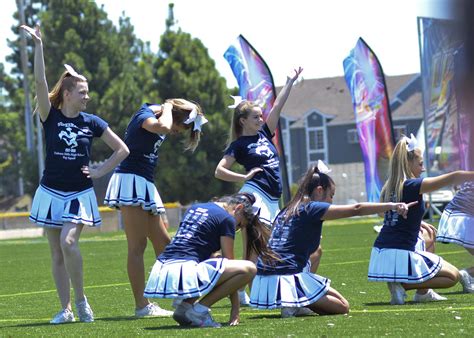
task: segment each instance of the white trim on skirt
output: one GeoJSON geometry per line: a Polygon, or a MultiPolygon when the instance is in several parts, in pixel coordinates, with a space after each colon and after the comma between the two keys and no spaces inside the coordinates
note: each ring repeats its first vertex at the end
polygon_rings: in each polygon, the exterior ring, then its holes
{"type": "Polygon", "coordinates": [[[331,281],[327,278],[309,272],[309,263],[302,272],[296,274],[286,275],[261,275],[257,274],[252,283],[250,299],[250,306],[262,309],[271,309],[285,307],[303,307],[316,302],[328,292],[331,281]]]}
{"type": "Polygon", "coordinates": [[[97,201],[93,188],[90,188],[82,191],[70,192],[66,192],[52,189],[40,184],[35,193],[29,218],[33,222],[40,226],[55,228],[62,228],[64,223],[84,224],[93,227],[100,226],[101,222],[101,218],[99,213],[97,201]]]}
{"type": "Polygon", "coordinates": [[[143,210],[148,211],[154,215],[165,213],[165,209],[161,198],[154,184],[143,177],[138,175],[127,173],[114,173],[110,179],[107,189],[106,195],[104,199],[104,204],[112,208],[120,209],[120,206],[141,206],[143,210]]]}
{"type": "Polygon", "coordinates": [[[250,193],[254,195],[256,199],[254,206],[257,206],[259,209],[259,220],[268,226],[271,227],[274,220],[277,216],[280,211],[279,203],[279,199],[269,195],[264,191],[256,185],[250,182],[246,182],[239,191],[240,193],[245,192],[250,193]]]}
{"type": "Polygon", "coordinates": [[[195,261],[179,259],[157,260],[153,267],[144,291],[144,296],[148,298],[174,298],[183,299],[203,296],[210,292],[215,286],[220,277],[224,271],[227,260],[226,258],[212,258],[199,263],[195,261]]]}
{"type": "Polygon", "coordinates": [[[457,244],[466,248],[474,249],[474,216],[463,213],[445,209],[440,220],[436,240],[440,242],[457,244]]]}
{"type": "Polygon", "coordinates": [[[424,251],[413,251],[389,248],[379,248],[373,247],[372,250],[369,264],[368,277],[368,281],[397,282],[415,284],[424,282],[433,278],[442,267],[442,258],[432,253],[424,251]]]}

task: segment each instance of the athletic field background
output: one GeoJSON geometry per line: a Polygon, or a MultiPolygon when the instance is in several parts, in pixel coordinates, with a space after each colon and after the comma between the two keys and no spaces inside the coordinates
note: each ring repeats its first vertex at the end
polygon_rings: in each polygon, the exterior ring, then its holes
{"type": "MultiPolygon", "coordinates": [[[[462,294],[460,284],[450,289],[436,290],[442,295],[448,297],[447,301],[423,304],[411,303],[414,292],[410,290],[407,304],[400,306],[389,305],[390,296],[386,283],[367,282],[367,270],[371,247],[377,235],[371,227],[377,223],[377,219],[348,219],[340,221],[325,222],[323,228],[323,256],[318,273],[331,279],[331,285],[345,296],[351,306],[350,314],[343,316],[317,316],[281,319],[279,310],[262,311],[249,308],[241,308],[241,324],[236,327],[225,326],[219,329],[180,328],[171,318],[155,318],[137,319],[133,318],[134,304],[126,272],[127,245],[123,232],[100,234],[83,234],[80,244],[84,262],[85,286],[86,294],[95,314],[95,323],[75,323],[53,326],[48,322],[60,307],[50,270],[50,255],[46,238],[0,241],[0,337],[33,335],[38,336],[104,336],[125,337],[143,335],[174,336],[300,336],[474,336],[474,294],[462,294]]],[[[473,264],[472,257],[462,247],[437,243],[436,252],[449,262],[460,268],[473,264]]],[[[216,321],[226,324],[229,314],[229,303],[226,298],[213,306],[212,313],[216,321]]],[[[149,242],[146,253],[146,272],[150,271],[155,258],[149,242]]],[[[236,235],[236,256],[241,257],[240,233],[236,235]]],[[[164,308],[171,309],[171,300],[155,300],[164,308]]]]}

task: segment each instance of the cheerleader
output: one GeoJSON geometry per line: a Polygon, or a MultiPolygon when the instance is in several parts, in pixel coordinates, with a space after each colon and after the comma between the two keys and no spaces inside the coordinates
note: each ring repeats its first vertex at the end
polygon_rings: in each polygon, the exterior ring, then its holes
{"type": "Polygon", "coordinates": [[[82,257],[79,246],[79,239],[84,225],[95,227],[101,224],[97,201],[93,189],[92,178],[98,178],[109,172],[129,154],[128,148],[118,136],[109,128],[107,123],[96,115],[84,113],[88,100],[88,83],[85,77],[79,74],[69,65],[65,65],[66,70],[49,93],[45,72],[41,32],[38,25],[35,29],[25,26],[20,26],[33,37],[35,45],[34,72],[36,84],[37,107],[45,134],[46,148],[45,169],[39,186],[35,193],[29,219],[38,225],[45,227],[52,258],[52,272],[62,309],[53,318],[49,323],[58,324],[75,321],[70,298],[70,285],[74,290],[76,307],[80,322],[94,322],[93,312],[84,293],[82,257]],[[113,150],[113,154],[100,166],[96,168],[89,167],[92,142],[94,138],[100,138],[113,150]]]}
{"type": "Polygon", "coordinates": [[[328,174],[329,170],[320,160],[317,166],[310,168],[303,178],[295,195],[288,205],[280,212],[274,223],[268,246],[278,258],[267,262],[259,257],[257,263],[257,275],[253,280],[250,299],[250,305],[261,309],[281,308],[281,316],[285,318],[314,313],[325,315],[345,314],[349,312],[349,303],[339,292],[330,286],[330,279],[311,273],[309,258],[319,248],[323,221],[355,216],[368,215],[393,210],[404,217],[410,206],[404,203],[361,203],[350,205],[331,205],[335,191],[335,184],[328,174]]]}
{"type": "Polygon", "coordinates": [[[233,259],[234,238],[236,229],[245,229],[248,241],[247,246],[265,259],[274,257],[266,246],[269,230],[259,221],[254,207],[255,199],[252,194],[240,193],[220,198],[213,202],[193,204],[187,211],[174,238],[157,260],[153,267],[145,289],[145,296],[151,298],[182,299],[172,317],[182,326],[213,327],[218,327],[222,325],[212,319],[210,307],[219,300],[230,295],[232,305],[230,315],[229,325],[237,325],[239,321],[239,303],[237,290],[248,283],[254,276],[256,272],[255,266],[251,261],[233,259]],[[212,254],[220,250],[223,257],[216,257],[212,254]]]}
{"type": "MultiPolygon", "coordinates": [[[[390,161],[389,177],[381,192],[381,200],[386,201],[411,203],[418,202],[409,212],[406,220],[391,212],[385,212],[384,225],[374,244],[371,255],[368,274],[368,280],[387,282],[391,295],[391,304],[404,304],[406,296],[405,290],[417,289],[448,288],[454,286],[459,280],[460,276],[458,270],[440,257],[430,252],[420,251],[415,248],[425,208],[423,194],[437,190],[448,185],[454,185],[474,180],[474,171],[457,171],[435,177],[419,178],[424,170],[422,153],[415,138],[412,133],[411,138],[404,137],[397,143],[390,161]]],[[[424,295],[415,294],[414,301],[433,300],[432,290],[424,295]]]]}
{"type": "Polygon", "coordinates": [[[135,302],[135,317],[146,317],[171,316],[173,312],[162,309],[156,304],[150,302],[143,294],[145,285],[144,254],[148,239],[152,242],[156,258],[171,241],[163,221],[165,209],[160,196],[154,184],[154,172],[157,166],[159,149],[168,134],[182,133],[188,136],[185,145],[185,150],[194,151],[200,141],[201,126],[207,122],[203,114],[200,106],[187,100],[174,98],[166,100],[162,105],[144,103],[133,116],[127,127],[125,138],[125,142],[130,150],[130,154],[116,169],[109,182],[104,204],[121,210],[122,218],[128,246],[127,265],[127,270],[130,283],[135,302]]]}
{"type": "MultiPolygon", "coordinates": [[[[243,100],[239,97],[233,97],[237,100],[234,105],[229,107],[234,109],[228,146],[223,157],[216,167],[215,177],[228,182],[245,182],[239,192],[247,192],[255,195],[259,209],[259,219],[270,227],[279,211],[279,202],[282,192],[282,186],[280,172],[278,151],[272,140],[279,122],[280,114],[294,83],[302,72],[302,68],[300,67],[294,71],[293,77],[288,77],[286,84],[279,93],[271,110],[264,123],[262,109],[257,102],[243,100]],[[231,167],[236,162],[244,166],[246,173],[242,174],[232,171],[231,167]]],[[[248,295],[242,290],[239,296],[243,305],[248,305],[248,295]]],[[[251,259],[251,257],[247,257],[244,249],[244,258],[251,259]]]]}
{"type": "MultiPolygon", "coordinates": [[[[438,228],[437,241],[445,243],[453,243],[462,246],[472,255],[474,261],[474,183],[470,182],[462,185],[460,190],[456,194],[452,201],[446,206],[441,217],[438,228]]],[[[463,292],[468,293],[474,293],[474,266],[459,271],[460,277],[460,282],[463,287],[463,292]]]]}

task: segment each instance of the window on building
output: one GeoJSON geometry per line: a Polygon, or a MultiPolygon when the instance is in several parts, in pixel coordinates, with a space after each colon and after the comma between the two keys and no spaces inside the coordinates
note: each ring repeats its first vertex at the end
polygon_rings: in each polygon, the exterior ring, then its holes
{"type": "Polygon", "coordinates": [[[324,138],[324,133],[322,129],[315,129],[313,130],[309,130],[309,146],[310,150],[323,150],[325,149],[324,138]]]}
{"type": "Polygon", "coordinates": [[[351,129],[347,130],[347,139],[349,144],[358,144],[359,142],[358,136],[357,129],[351,129]]]}

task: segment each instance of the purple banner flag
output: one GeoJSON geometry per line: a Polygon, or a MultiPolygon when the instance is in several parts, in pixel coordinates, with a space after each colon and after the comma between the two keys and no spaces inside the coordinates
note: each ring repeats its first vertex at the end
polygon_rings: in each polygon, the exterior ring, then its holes
{"type": "Polygon", "coordinates": [[[378,202],[388,169],[388,165],[394,146],[393,128],[391,118],[388,95],[386,89],[384,74],[380,64],[376,56],[364,40],[360,37],[355,47],[343,62],[346,83],[351,93],[357,129],[364,162],[367,197],[368,202],[378,202]]]}

